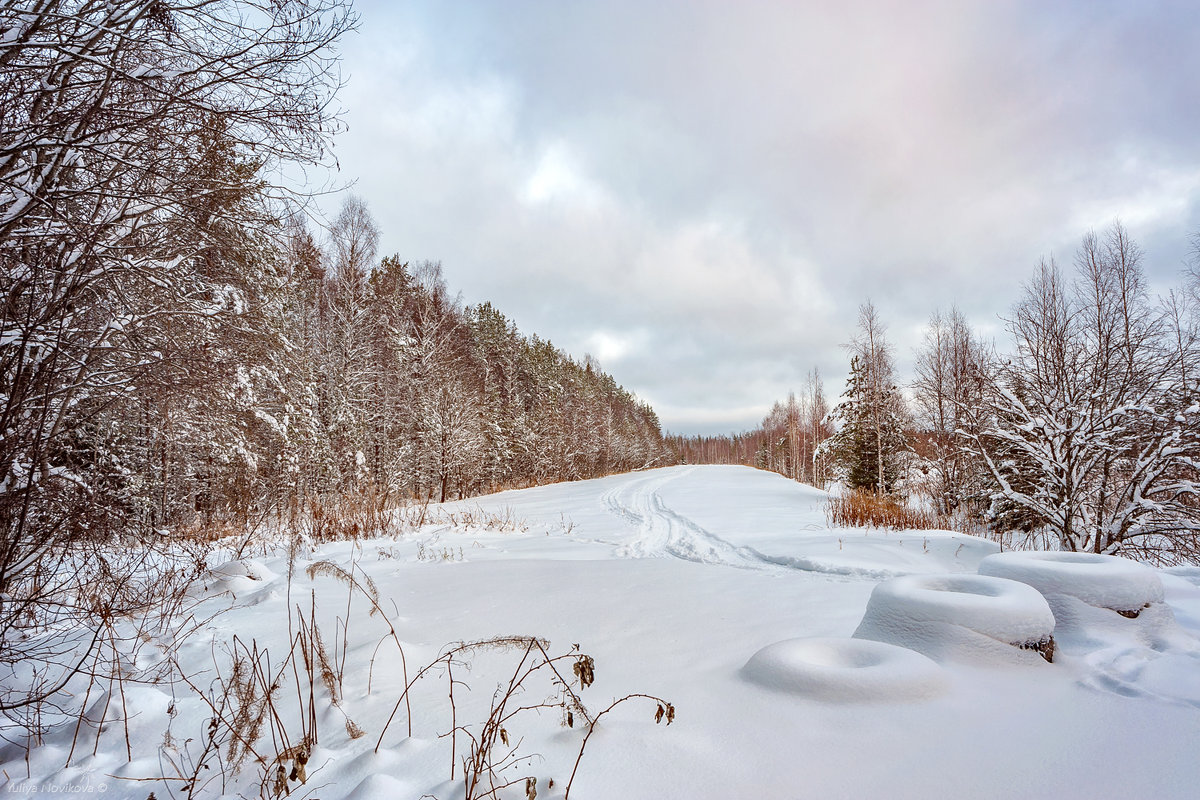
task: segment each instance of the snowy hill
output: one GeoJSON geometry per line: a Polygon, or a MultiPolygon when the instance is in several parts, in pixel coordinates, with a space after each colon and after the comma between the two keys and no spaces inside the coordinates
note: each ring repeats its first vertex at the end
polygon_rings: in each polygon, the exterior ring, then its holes
{"type": "MultiPolygon", "coordinates": [[[[295,798],[462,797],[461,763],[451,782],[451,716],[445,678],[430,672],[411,698],[412,736],[401,697],[405,667],[410,678],[450,643],[518,633],[548,638],[550,654],[568,653],[575,643],[595,661],[595,683],[578,694],[593,714],[624,695],[640,692],[670,700],[678,715],[672,725],[655,724],[656,703],[634,699],[617,707],[595,728],[570,791],[578,798],[832,798],[1193,797],[1200,782],[1200,568],[1159,572],[1165,591],[1164,617],[1086,619],[1060,639],[1055,660],[1000,663],[938,657],[939,691],[921,695],[830,696],[764,686],[745,665],[760,649],[795,638],[849,639],[859,626],[873,590],[882,580],[904,575],[973,574],[994,543],[945,531],[897,532],[829,529],[820,492],[771,474],[740,467],[678,467],[492,495],[431,510],[431,524],[398,538],[328,545],[301,554],[290,591],[294,612],[315,610],[327,646],[343,673],[339,705],[317,702],[319,741],[295,798]],[[302,567],[323,559],[370,576],[406,653],[402,667],[383,620],[355,595],[347,618],[347,587],[302,567]],[[393,707],[400,709],[374,752],[393,707]],[[349,719],[367,734],[352,739],[349,719]]],[[[72,767],[62,770],[72,730],[33,750],[28,781],[20,746],[0,748],[9,792],[28,786],[105,785],[110,797],[181,796],[179,788],[129,780],[159,775],[195,756],[211,713],[200,699],[176,685],[174,717],[170,688],[130,685],[128,721],[110,720],[92,757],[95,730],[84,725],[72,767]],[[134,759],[126,763],[125,727],[134,759]]],[[[274,550],[239,564],[223,564],[196,590],[202,614],[229,607],[183,647],[179,657],[197,686],[208,687],[232,635],[279,653],[287,650],[287,556],[274,550]]],[[[518,716],[508,725],[518,756],[510,776],[536,775],[538,798],[561,797],[586,730],[562,726],[558,712],[543,709],[518,716]]],[[[456,722],[477,733],[498,685],[509,679],[519,654],[492,648],[473,655],[471,670],[457,669],[456,722]]],[[[224,779],[225,794],[257,796],[261,770],[252,765],[224,779]]],[[[290,683],[277,696],[285,717],[298,702],[290,683]]],[[[500,793],[505,797],[525,797],[523,781],[500,793]]],[[[221,780],[207,785],[208,797],[222,794],[221,780]]],[[[467,739],[460,735],[455,756],[462,759],[467,739]]]]}

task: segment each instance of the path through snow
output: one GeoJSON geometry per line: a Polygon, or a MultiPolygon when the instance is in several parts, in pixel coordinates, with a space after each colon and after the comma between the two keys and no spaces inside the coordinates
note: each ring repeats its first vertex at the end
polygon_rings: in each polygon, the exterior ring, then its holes
{"type": "Polygon", "coordinates": [[[778,566],[752,548],[734,545],[667,506],[660,491],[665,485],[691,474],[691,470],[666,472],[656,471],[613,487],[602,494],[600,500],[607,510],[636,528],[636,539],[617,548],[617,556],[626,558],[671,557],[707,564],[717,564],[742,568],[764,568],[778,566]]]}

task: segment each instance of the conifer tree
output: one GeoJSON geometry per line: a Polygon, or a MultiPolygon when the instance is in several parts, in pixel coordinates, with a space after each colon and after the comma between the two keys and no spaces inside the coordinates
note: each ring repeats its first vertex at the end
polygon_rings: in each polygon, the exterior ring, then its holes
{"type": "Polygon", "coordinates": [[[906,454],[909,450],[903,400],[893,379],[894,370],[890,346],[885,339],[885,329],[869,301],[860,307],[859,322],[860,330],[847,348],[852,352],[851,369],[843,399],[830,414],[830,421],[840,426],[838,431],[823,444],[822,452],[828,454],[839,477],[852,488],[869,490],[882,494],[893,493],[901,481],[906,454]]]}

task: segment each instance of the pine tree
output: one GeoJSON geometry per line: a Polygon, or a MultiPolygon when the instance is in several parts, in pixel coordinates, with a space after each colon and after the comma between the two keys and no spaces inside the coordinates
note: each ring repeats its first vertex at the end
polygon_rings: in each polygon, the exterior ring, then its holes
{"type": "Polygon", "coordinates": [[[851,369],[843,399],[830,415],[830,421],[839,426],[838,431],[823,444],[822,452],[828,454],[839,477],[851,487],[886,494],[896,491],[900,483],[909,447],[903,401],[893,378],[894,368],[884,329],[872,304],[868,302],[861,307],[859,318],[860,332],[848,347],[852,352],[851,369]]]}

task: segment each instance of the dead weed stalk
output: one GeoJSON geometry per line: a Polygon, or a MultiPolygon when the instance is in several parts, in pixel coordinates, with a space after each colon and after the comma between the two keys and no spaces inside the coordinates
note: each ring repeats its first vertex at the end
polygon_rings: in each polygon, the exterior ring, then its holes
{"type": "Polygon", "coordinates": [[[861,527],[897,530],[920,529],[936,529],[939,525],[938,517],[930,512],[909,507],[903,501],[892,496],[856,489],[846,494],[829,498],[826,507],[826,517],[832,527],[861,527]]]}
{"type": "Polygon", "coordinates": [[[576,645],[566,653],[551,656],[547,639],[516,635],[454,644],[443,650],[439,657],[421,669],[406,686],[377,739],[376,752],[381,748],[387,730],[414,687],[425,676],[438,673],[445,678],[450,709],[450,729],[440,736],[451,740],[450,780],[454,780],[460,765],[464,778],[464,799],[498,798],[500,790],[524,784],[527,799],[537,797],[537,776],[525,773],[521,768],[532,763],[532,756],[521,753],[522,738],[514,732],[525,719],[546,710],[557,711],[562,725],[573,729],[577,724],[587,727],[566,788],[567,795],[588,741],[600,718],[628,699],[646,698],[657,702],[657,722],[666,716],[668,724],[674,719],[675,708],[665,700],[649,695],[631,694],[615,702],[594,717],[578,694],[594,682],[595,662],[576,645]],[[475,723],[460,722],[455,696],[456,690],[470,689],[456,674],[470,669],[474,657],[484,650],[517,653],[517,660],[507,680],[496,688],[485,720],[475,723]],[[467,750],[460,760],[457,752],[461,737],[467,750]],[[565,668],[567,662],[572,666],[569,678],[565,668]]]}

